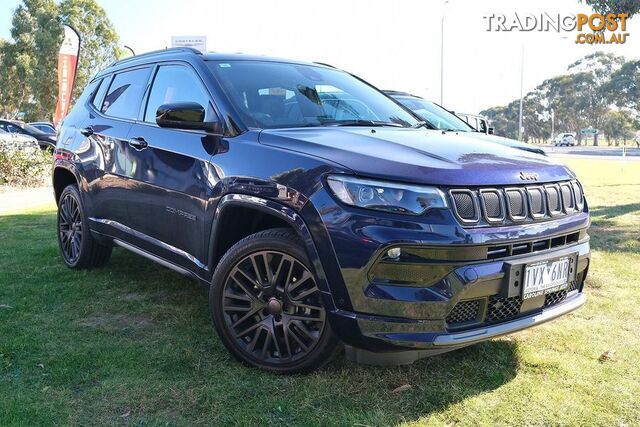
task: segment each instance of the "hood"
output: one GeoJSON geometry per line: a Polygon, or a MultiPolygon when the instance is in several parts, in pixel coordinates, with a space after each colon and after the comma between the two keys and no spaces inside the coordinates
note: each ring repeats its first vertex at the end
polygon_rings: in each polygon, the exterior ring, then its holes
{"type": "Polygon", "coordinates": [[[404,128],[368,127],[318,127],[312,128],[266,130],[260,131],[259,142],[263,144],[319,157],[341,165],[352,170],[354,174],[403,182],[449,186],[508,185],[524,183],[519,174],[534,172],[538,175],[538,182],[548,182],[574,178],[574,174],[567,168],[545,157],[525,151],[510,148],[480,139],[473,139],[454,132],[404,128]]]}
{"type": "Polygon", "coordinates": [[[490,135],[479,132],[465,132],[459,134],[463,136],[495,143],[505,146],[519,149],[539,154],[547,155],[542,148],[534,146],[530,144],[507,138],[495,135],[490,135]]]}

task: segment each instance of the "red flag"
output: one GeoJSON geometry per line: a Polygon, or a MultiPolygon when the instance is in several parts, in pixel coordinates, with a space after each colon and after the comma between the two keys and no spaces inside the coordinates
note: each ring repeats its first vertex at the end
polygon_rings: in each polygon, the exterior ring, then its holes
{"type": "Polygon", "coordinates": [[[80,37],[76,30],[67,25],[64,25],[64,39],[59,52],[58,63],[58,99],[54,116],[54,125],[57,125],[66,115],[68,111],[74,84],[79,54],[80,48],[80,37]]]}

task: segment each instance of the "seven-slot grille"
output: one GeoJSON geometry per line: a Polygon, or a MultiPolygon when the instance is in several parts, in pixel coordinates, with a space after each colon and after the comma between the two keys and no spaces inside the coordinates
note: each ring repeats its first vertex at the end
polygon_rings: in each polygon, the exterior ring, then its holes
{"type": "Polygon", "coordinates": [[[517,187],[466,189],[453,189],[449,191],[455,215],[464,225],[477,225],[482,222],[492,224],[499,224],[525,222],[532,222],[574,214],[582,211],[584,204],[584,196],[580,185],[576,180],[542,185],[532,185],[517,187]]]}

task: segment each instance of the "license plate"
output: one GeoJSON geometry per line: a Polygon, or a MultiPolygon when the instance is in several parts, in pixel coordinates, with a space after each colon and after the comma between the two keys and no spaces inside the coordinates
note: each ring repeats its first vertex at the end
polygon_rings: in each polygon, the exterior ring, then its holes
{"type": "Polygon", "coordinates": [[[545,261],[527,265],[525,269],[523,288],[523,299],[532,298],[549,293],[558,291],[564,289],[568,286],[570,260],[569,256],[558,259],[549,261],[545,261]]]}

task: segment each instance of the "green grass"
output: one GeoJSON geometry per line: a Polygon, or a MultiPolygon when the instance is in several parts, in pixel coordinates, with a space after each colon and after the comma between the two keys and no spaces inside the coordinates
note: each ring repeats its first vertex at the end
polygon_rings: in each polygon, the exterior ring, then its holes
{"type": "Polygon", "coordinates": [[[319,372],[306,376],[280,377],[241,366],[229,356],[213,332],[209,319],[205,291],[198,285],[137,256],[116,249],[108,267],[90,272],[75,272],[63,267],[56,247],[53,205],[26,212],[15,211],[0,217],[0,425],[85,424],[185,425],[190,424],[285,425],[496,425],[640,425],[640,163],[627,162],[623,171],[617,161],[569,160],[570,165],[584,182],[593,215],[592,244],[594,254],[587,286],[588,304],[580,311],[540,327],[403,367],[386,368],[358,366],[339,358],[319,372]],[[616,350],[613,360],[599,362],[598,357],[606,350],[616,350]],[[409,383],[412,388],[394,395],[394,388],[409,383]]]}

